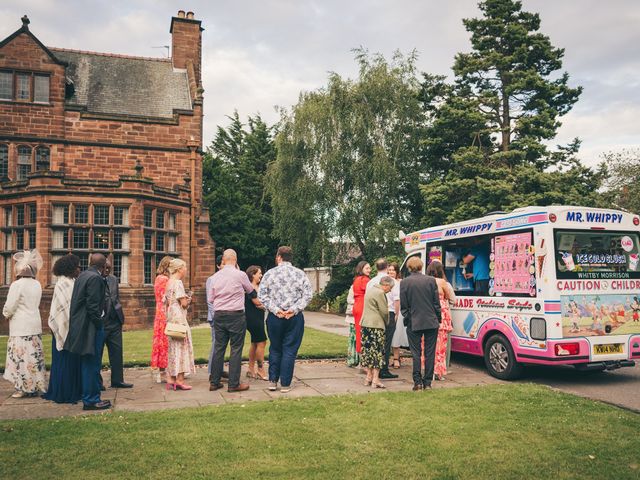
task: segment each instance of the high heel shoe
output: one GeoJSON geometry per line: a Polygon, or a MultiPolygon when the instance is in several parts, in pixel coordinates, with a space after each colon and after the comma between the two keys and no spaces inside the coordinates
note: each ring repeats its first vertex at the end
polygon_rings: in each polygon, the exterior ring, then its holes
{"type": "Polygon", "coordinates": [[[368,379],[365,379],[364,384],[364,386],[371,386],[372,384],[372,380],[368,379]]]}
{"type": "Polygon", "coordinates": [[[192,386],[184,384],[180,384],[176,383],[175,385],[174,383],[174,389],[177,390],[191,390],[192,388],[192,386]]]}
{"type": "Polygon", "coordinates": [[[249,379],[250,378],[254,379],[257,378],[256,374],[254,372],[248,371],[247,370],[246,375],[249,379]]]}
{"type": "Polygon", "coordinates": [[[253,377],[264,381],[268,381],[268,375],[262,373],[258,371],[258,372],[255,373],[255,377],[253,377]]]}
{"type": "Polygon", "coordinates": [[[376,383],[372,383],[372,385],[374,388],[378,388],[383,389],[387,387],[382,383],[380,382],[376,383]]]}
{"type": "Polygon", "coordinates": [[[166,390],[176,390],[176,384],[166,382],[166,390]]]}

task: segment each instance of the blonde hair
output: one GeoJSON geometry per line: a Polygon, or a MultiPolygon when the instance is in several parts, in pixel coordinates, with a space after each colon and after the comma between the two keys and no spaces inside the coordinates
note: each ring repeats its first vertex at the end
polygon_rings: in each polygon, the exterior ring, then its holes
{"type": "Polygon", "coordinates": [[[164,256],[161,260],[158,266],[156,273],[158,275],[168,275],[169,273],[169,265],[170,263],[173,259],[173,257],[168,256],[164,256]]]}
{"type": "Polygon", "coordinates": [[[186,267],[186,262],[181,259],[177,258],[170,260],[170,262],[168,268],[169,273],[172,274],[176,273],[179,270],[184,267],[186,267]]]}
{"type": "Polygon", "coordinates": [[[409,258],[407,262],[407,267],[409,271],[413,272],[417,272],[422,271],[423,265],[424,265],[420,257],[418,256],[414,256],[410,258],[409,258]]]}

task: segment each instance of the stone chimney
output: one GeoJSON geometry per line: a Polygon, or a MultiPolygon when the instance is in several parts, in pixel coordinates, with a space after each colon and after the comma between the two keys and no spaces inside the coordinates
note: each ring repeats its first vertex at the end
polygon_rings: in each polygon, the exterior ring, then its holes
{"type": "Polygon", "coordinates": [[[177,16],[172,17],[170,29],[172,36],[172,60],[174,68],[183,69],[189,69],[187,64],[191,63],[194,71],[196,86],[201,87],[201,55],[202,51],[201,34],[202,30],[201,21],[194,18],[193,12],[189,12],[185,15],[184,10],[179,10],[177,16]]]}

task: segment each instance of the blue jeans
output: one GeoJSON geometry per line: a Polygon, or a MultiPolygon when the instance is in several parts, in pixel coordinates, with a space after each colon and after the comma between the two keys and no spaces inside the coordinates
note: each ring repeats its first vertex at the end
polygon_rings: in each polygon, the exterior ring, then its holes
{"type": "Polygon", "coordinates": [[[281,386],[286,387],[290,385],[292,380],[296,356],[299,348],[302,342],[304,331],[304,317],[302,311],[288,320],[279,318],[272,313],[269,313],[266,322],[268,335],[270,340],[269,355],[269,382],[276,382],[280,381],[281,386]]]}
{"type": "Polygon", "coordinates": [[[102,361],[101,353],[104,340],[104,330],[102,326],[101,328],[96,330],[95,339],[95,355],[81,355],[81,362],[82,386],[82,400],[85,405],[92,405],[101,401],[100,395],[101,389],[99,379],[102,361]]]}

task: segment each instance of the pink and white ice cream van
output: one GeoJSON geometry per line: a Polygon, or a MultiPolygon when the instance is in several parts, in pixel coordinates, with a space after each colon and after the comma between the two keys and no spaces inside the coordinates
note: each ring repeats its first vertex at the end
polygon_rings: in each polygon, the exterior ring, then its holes
{"type": "Polygon", "coordinates": [[[523,364],[572,365],[580,369],[605,370],[635,365],[634,359],[640,359],[640,217],[621,211],[568,206],[522,207],[510,213],[500,212],[469,221],[429,228],[401,236],[408,258],[419,254],[426,266],[433,260],[442,261],[448,279],[456,291],[457,301],[451,309],[453,322],[452,351],[483,356],[489,373],[501,379],[512,379],[521,374],[523,364]]]}

